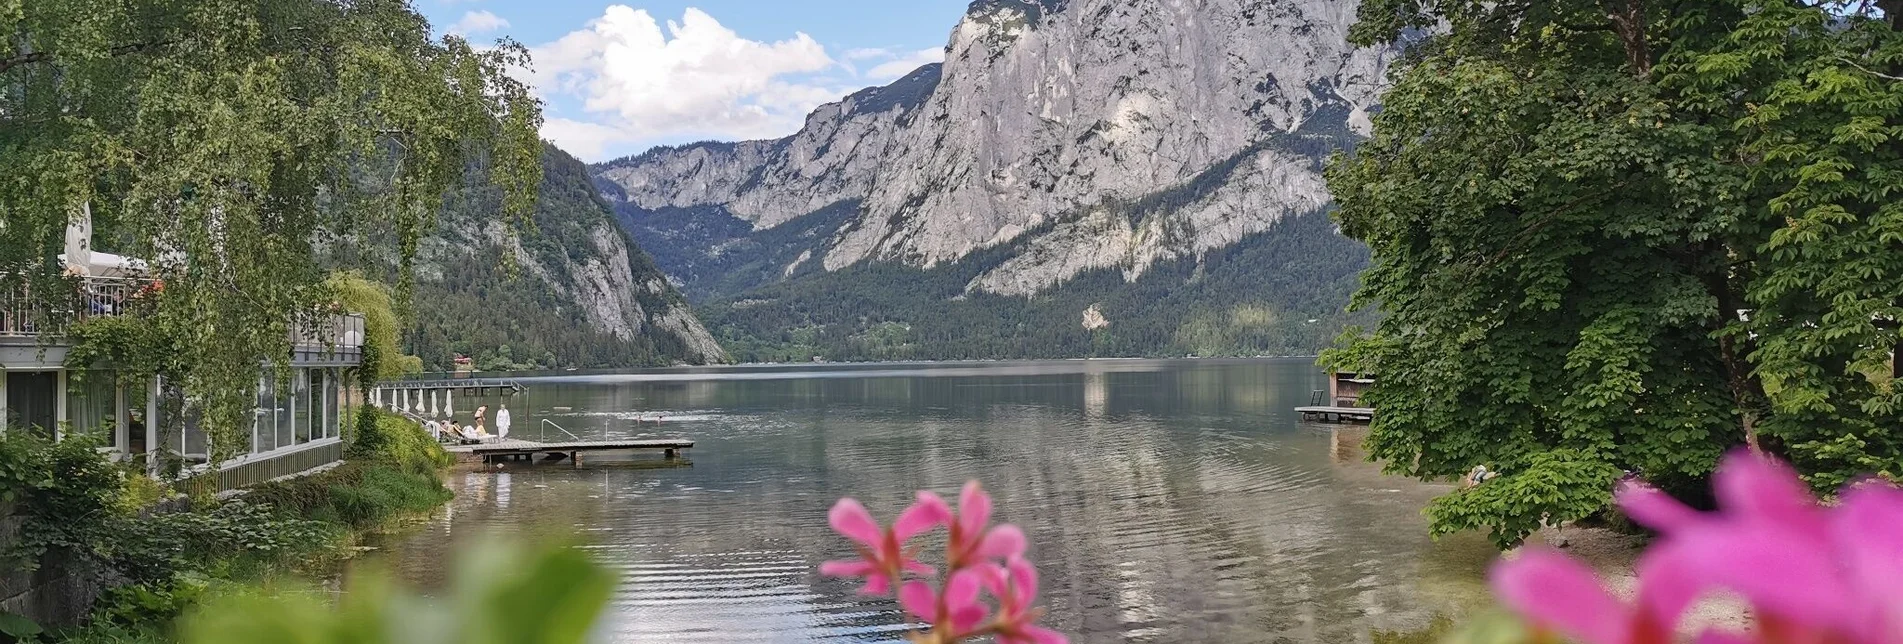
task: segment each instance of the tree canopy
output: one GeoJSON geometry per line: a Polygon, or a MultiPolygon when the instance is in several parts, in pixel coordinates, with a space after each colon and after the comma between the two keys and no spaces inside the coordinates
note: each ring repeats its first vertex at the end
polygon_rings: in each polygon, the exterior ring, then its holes
{"type": "Polygon", "coordinates": [[[468,161],[483,157],[495,168],[491,179],[507,193],[503,209],[517,219],[527,214],[540,178],[539,103],[504,70],[526,62],[526,49],[511,43],[479,49],[454,36],[434,37],[426,20],[399,0],[0,0],[0,232],[0,271],[10,287],[34,280],[40,290],[58,285],[53,258],[68,220],[89,210],[96,223],[98,248],[147,259],[164,286],[148,326],[191,357],[170,374],[200,405],[215,459],[231,455],[251,408],[260,363],[288,358],[290,325],[334,299],[315,253],[335,232],[372,228],[399,239],[404,257],[411,255],[449,189],[459,186],[468,161]]]}
{"type": "Polygon", "coordinates": [[[1380,409],[1368,445],[1394,472],[1449,479],[1484,464],[1501,477],[1439,499],[1429,510],[1437,533],[1486,527],[1503,546],[1548,523],[1585,518],[1606,507],[1614,480],[1629,471],[1688,495],[1700,489],[1723,451],[1748,442],[1790,458],[1823,490],[1861,474],[1903,475],[1903,394],[1893,386],[1903,298],[1903,1],[1718,0],[1711,2],[1367,0],[1353,36],[1361,43],[1404,49],[1370,141],[1333,161],[1328,175],[1344,232],[1371,245],[1374,258],[1356,302],[1384,314],[1378,325],[1327,359],[1377,372],[1380,381],[1366,399],[1380,409]]]}

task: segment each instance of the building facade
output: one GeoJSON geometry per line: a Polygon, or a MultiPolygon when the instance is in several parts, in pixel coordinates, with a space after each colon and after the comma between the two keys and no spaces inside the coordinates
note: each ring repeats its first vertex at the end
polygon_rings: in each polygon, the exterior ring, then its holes
{"type": "Polygon", "coordinates": [[[141,296],[152,282],[137,276],[79,277],[80,288],[72,298],[35,298],[22,289],[0,294],[0,432],[37,432],[56,441],[81,434],[97,436],[114,458],[139,461],[152,473],[216,473],[223,488],[239,487],[299,472],[342,459],[342,424],[349,411],[345,371],[361,364],[365,320],[359,315],[337,314],[314,327],[294,330],[287,378],[269,364],[260,365],[258,393],[249,443],[238,457],[211,464],[208,443],[191,401],[177,385],[159,377],[129,383],[108,369],[65,364],[70,347],[55,321],[126,315],[130,299],[141,296]]]}

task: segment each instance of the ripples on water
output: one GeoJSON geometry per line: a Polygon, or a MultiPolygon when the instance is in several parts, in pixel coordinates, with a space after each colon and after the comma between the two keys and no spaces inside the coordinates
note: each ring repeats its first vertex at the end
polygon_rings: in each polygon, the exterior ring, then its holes
{"type": "Polygon", "coordinates": [[[1260,642],[1366,642],[1371,629],[1403,630],[1423,626],[1436,612],[1459,612],[1478,596],[1479,572],[1490,552],[1476,539],[1429,543],[1418,509],[1440,489],[1382,476],[1328,425],[1303,424],[1291,410],[1324,382],[1307,361],[1095,362],[857,368],[712,371],[570,377],[528,382],[529,392],[512,399],[518,436],[533,438],[542,417],[584,436],[683,436],[699,441],[686,467],[662,467],[649,456],[617,463],[589,459],[584,467],[515,465],[452,475],[458,497],[440,519],[391,543],[389,556],[407,578],[439,585],[447,545],[495,532],[580,534],[597,558],[622,574],[605,639],[630,642],[893,641],[904,633],[903,616],[890,601],[856,596],[854,583],[814,575],[818,561],[851,556],[850,546],[826,527],[826,511],[838,496],[856,496],[887,519],[922,488],[953,498],[964,480],[980,478],[997,498],[999,520],[1021,524],[1030,536],[1052,625],[1079,641],[1260,642]],[[665,415],[665,424],[634,422],[665,415]]]}

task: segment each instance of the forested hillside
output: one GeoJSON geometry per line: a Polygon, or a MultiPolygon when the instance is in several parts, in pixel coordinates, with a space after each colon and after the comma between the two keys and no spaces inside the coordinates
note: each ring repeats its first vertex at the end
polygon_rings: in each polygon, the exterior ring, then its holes
{"type": "Polygon", "coordinates": [[[702,306],[702,315],[739,361],[963,359],[1154,356],[1159,355],[1306,355],[1327,344],[1352,319],[1341,310],[1367,260],[1366,248],[1339,235],[1325,213],[1286,218],[1270,229],[1201,258],[1162,261],[1130,283],[1119,270],[1091,270],[1057,288],[1027,298],[966,291],[970,281],[1016,251],[1007,245],[931,270],[890,263],[865,263],[834,272],[817,271],[752,291],[741,299],[702,306]]]}
{"type": "MultiPolygon", "coordinates": [[[[448,370],[455,355],[470,356],[482,370],[636,366],[726,361],[723,353],[646,254],[628,240],[593,187],[586,166],[554,146],[544,146],[544,176],[531,227],[512,237],[504,224],[482,214],[501,210],[501,192],[486,183],[486,169],[475,166],[465,187],[449,196],[432,235],[422,240],[417,257],[411,326],[404,339],[406,349],[423,359],[427,370],[448,370]]],[[[389,259],[389,278],[394,278],[394,241],[387,241],[368,250],[389,259]]]]}

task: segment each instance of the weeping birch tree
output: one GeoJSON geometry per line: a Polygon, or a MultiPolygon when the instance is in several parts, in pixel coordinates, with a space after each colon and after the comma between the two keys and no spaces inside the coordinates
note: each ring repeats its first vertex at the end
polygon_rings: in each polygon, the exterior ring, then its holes
{"type": "Polygon", "coordinates": [[[400,0],[0,0],[0,269],[11,289],[26,281],[57,285],[54,257],[69,219],[90,210],[103,248],[146,259],[163,287],[134,337],[118,337],[111,355],[132,371],[162,372],[184,388],[202,414],[214,459],[230,457],[245,444],[261,364],[288,359],[290,324],[323,311],[334,301],[315,251],[350,234],[389,235],[399,240],[404,270],[447,190],[458,186],[471,162],[486,160],[506,197],[503,217],[526,218],[540,179],[539,103],[504,70],[526,63],[526,50],[510,42],[479,49],[454,36],[435,37],[425,19],[400,0]]]}

